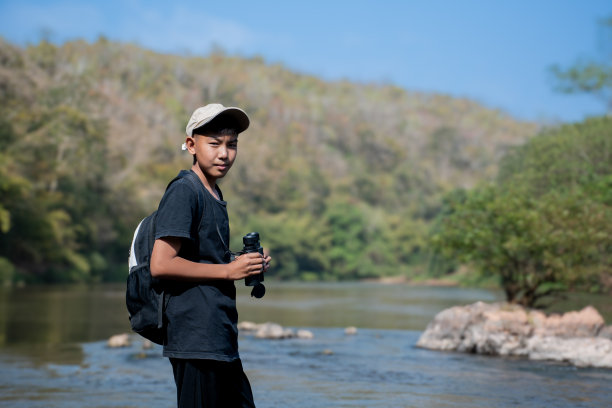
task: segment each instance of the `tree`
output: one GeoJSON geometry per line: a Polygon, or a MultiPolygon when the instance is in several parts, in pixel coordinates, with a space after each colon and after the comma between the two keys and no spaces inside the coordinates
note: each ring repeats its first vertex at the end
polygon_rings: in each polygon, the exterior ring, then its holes
{"type": "Polygon", "coordinates": [[[555,80],[555,86],[556,90],[566,93],[584,93],[594,95],[601,99],[607,106],[608,113],[612,113],[612,16],[600,23],[606,39],[605,44],[609,49],[604,61],[591,60],[579,61],[565,70],[557,65],[551,66],[551,71],[555,80]]]}
{"type": "Polygon", "coordinates": [[[502,170],[496,183],[448,197],[448,203],[432,238],[433,247],[446,256],[473,265],[481,274],[498,277],[508,301],[533,307],[543,297],[568,289],[603,290],[612,273],[612,149],[612,119],[604,117],[589,120],[581,124],[569,125],[541,134],[507,156],[502,163],[502,170]]]}
{"type": "Polygon", "coordinates": [[[462,262],[471,263],[484,275],[497,275],[508,301],[534,307],[541,298],[580,284],[594,285],[605,269],[610,273],[609,257],[606,251],[612,248],[611,230],[612,214],[608,206],[590,198],[585,192],[576,190],[566,193],[553,192],[537,199],[519,190],[506,190],[493,186],[469,192],[465,201],[452,203],[452,214],[448,215],[432,242],[447,255],[456,257],[462,262]]]}

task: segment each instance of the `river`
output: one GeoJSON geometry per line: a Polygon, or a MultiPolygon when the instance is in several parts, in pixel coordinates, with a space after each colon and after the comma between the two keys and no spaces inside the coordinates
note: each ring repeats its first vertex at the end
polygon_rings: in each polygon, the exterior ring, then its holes
{"type": "MultiPolygon", "coordinates": [[[[438,311],[453,305],[500,300],[500,293],[483,290],[369,283],[269,283],[264,299],[250,298],[248,289],[238,284],[238,303],[241,321],[275,322],[294,329],[307,329],[313,332],[314,339],[261,340],[241,333],[239,341],[244,366],[253,388],[258,408],[287,407],[436,407],[612,407],[612,370],[577,368],[564,364],[431,351],[414,347],[421,332],[438,311]],[[358,327],[357,335],[346,335],[343,329],[348,326],[358,327]]],[[[140,339],[134,335],[131,348],[107,349],[105,340],[113,334],[129,332],[123,285],[35,287],[0,291],[0,403],[1,407],[175,407],[175,392],[169,362],[161,357],[161,347],[144,350],[140,339]]]]}

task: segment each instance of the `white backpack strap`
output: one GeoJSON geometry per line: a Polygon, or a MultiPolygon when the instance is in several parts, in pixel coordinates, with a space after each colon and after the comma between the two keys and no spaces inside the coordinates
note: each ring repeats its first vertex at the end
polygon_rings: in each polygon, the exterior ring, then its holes
{"type": "Polygon", "coordinates": [[[131,272],[133,267],[137,266],[137,260],[134,248],[135,241],[139,230],[143,220],[141,220],[141,221],[138,225],[134,233],[133,239],[131,245],[129,256],[129,263],[128,261],[129,268],[129,272],[131,272]]]}

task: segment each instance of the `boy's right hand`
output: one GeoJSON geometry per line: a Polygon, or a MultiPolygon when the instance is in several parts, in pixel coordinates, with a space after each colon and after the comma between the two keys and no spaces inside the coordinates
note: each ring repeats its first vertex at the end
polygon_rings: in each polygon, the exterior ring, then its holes
{"type": "Polygon", "coordinates": [[[261,254],[257,252],[243,254],[235,258],[231,263],[227,264],[228,270],[227,278],[231,280],[240,280],[252,275],[256,275],[261,273],[263,269],[265,260],[261,254]]]}

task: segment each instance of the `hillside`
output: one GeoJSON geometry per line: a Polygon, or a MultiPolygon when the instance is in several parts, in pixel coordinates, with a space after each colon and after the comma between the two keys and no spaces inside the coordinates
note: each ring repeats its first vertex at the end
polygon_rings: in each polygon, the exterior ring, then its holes
{"type": "Polygon", "coordinates": [[[0,135],[2,180],[0,262],[10,266],[10,279],[83,280],[124,276],[114,265],[122,263],[132,230],[138,219],[156,207],[167,181],[192,161],[181,149],[186,121],[194,108],[213,101],[244,108],[252,119],[252,126],[241,136],[238,161],[221,186],[229,202],[233,248],[239,249],[241,235],[258,228],[265,245],[273,249],[279,278],[333,279],[368,277],[409,272],[412,266],[423,265],[423,237],[431,219],[439,212],[442,194],[456,187],[468,187],[495,176],[498,162],[509,147],[521,144],[538,130],[535,124],[522,122],[468,100],[414,92],[387,85],[323,81],[256,58],[247,59],[216,53],[205,57],[166,55],[100,38],[95,44],[77,41],[58,46],[43,42],[25,49],[0,41],[0,135]],[[37,222],[45,224],[46,235],[31,230],[37,222]],[[49,241],[36,250],[26,243],[39,240],[49,241]],[[25,199],[34,200],[25,208],[22,204],[25,199]]]}

